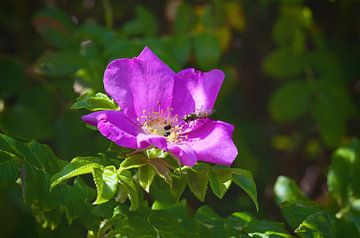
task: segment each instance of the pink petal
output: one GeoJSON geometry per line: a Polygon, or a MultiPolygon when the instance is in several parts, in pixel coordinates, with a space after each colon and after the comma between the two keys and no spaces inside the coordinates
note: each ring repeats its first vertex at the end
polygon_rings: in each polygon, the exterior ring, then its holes
{"type": "Polygon", "coordinates": [[[184,165],[192,167],[197,161],[197,156],[191,147],[186,144],[178,144],[176,145],[169,146],[169,150],[171,154],[175,155],[180,161],[181,164],[184,165]]]}
{"type": "Polygon", "coordinates": [[[137,143],[139,148],[146,148],[152,146],[154,146],[160,149],[165,150],[167,149],[167,142],[165,137],[157,135],[140,133],[140,134],[137,135],[137,143]]]}
{"type": "Polygon", "coordinates": [[[176,74],[174,87],[172,107],[175,113],[182,117],[187,114],[194,112],[196,110],[212,111],[214,106],[215,101],[219,92],[221,86],[224,79],[224,74],[221,70],[215,69],[208,72],[202,72],[191,68],[180,71],[176,74]]]}
{"type": "Polygon", "coordinates": [[[153,53],[147,46],[140,54],[139,56],[131,59],[124,58],[112,61],[108,66],[104,75],[104,86],[107,93],[117,102],[120,107],[129,118],[135,118],[141,115],[144,109],[149,112],[161,109],[166,109],[170,107],[173,98],[174,72],[153,53]]]}
{"type": "Polygon", "coordinates": [[[85,122],[98,128],[101,134],[118,145],[130,148],[139,148],[137,142],[137,138],[136,138],[138,134],[143,132],[142,128],[126,117],[122,111],[109,110],[107,111],[102,111],[96,112],[83,116],[82,118],[85,122]]]}
{"type": "Polygon", "coordinates": [[[204,125],[195,130],[188,133],[188,137],[189,139],[186,143],[190,146],[197,156],[198,160],[216,164],[218,164],[230,166],[235,159],[238,153],[236,146],[233,142],[232,137],[234,126],[230,124],[220,121],[214,121],[209,119],[204,121],[204,125]]]}

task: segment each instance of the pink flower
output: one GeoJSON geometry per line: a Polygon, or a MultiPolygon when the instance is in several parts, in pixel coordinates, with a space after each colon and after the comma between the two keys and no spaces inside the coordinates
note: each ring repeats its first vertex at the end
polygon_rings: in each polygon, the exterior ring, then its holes
{"type": "Polygon", "coordinates": [[[85,122],[97,127],[102,135],[120,146],[136,149],[143,149],[155,147],[168,152],[179,159],[182,165],[193,166],[198,160],[223,165],[231,165],[237,155],[237,149],[232,140],[234,126],[228,123],[209,119],[202,113],[212,111],[217,96],[224,78],[224,73],[216,68],[208,72],[201,72],[191,68],[175,73],[148,48],[144,48],[138,57],[130,59],[124,58],[115,60],[110,63],[105,71],[104,78],[104,86],[106,91],[116,102],[122,110],[109,110],[95,112],[81,117],[85,122]],[[194,120],[184,120],[190,117],[194,120]]]}

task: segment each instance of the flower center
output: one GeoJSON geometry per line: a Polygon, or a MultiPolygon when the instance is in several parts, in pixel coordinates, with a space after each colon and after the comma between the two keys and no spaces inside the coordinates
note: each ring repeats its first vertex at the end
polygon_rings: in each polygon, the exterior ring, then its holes
{"type": "Polygon", "coordinates": [[[170,108],[166,110],[159,109],[158,111],[149,111],[143,110],[141,116],[137,118],[142,128],[148,133],[162,136],[166,136],[168,142],[175,142],[175,143],[183,141],[183,139],[188,137],[182,135],[182,128],[183,126],[179,124],[178,114],[172,115],[171,111],[174,109],[170,108]]]}

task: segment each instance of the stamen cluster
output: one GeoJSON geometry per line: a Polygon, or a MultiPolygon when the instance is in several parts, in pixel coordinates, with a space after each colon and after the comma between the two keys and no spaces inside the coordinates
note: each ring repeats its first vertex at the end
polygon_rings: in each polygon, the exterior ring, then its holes
{"type": "Polygon", "coordinates": [[[183,135],[183,126],[179,122],[179,118],[178,114],[172,115],[173,108],[169,108],[166,110],[160,109],[157,111],[149,111],[143,110],[141,116],[137,118],[137,120],[145,131],[151,134],[160,135],[166,137],[168,142],[177,143],[182,142],[185,137],[187,140],[187,135],[183,135]]]}

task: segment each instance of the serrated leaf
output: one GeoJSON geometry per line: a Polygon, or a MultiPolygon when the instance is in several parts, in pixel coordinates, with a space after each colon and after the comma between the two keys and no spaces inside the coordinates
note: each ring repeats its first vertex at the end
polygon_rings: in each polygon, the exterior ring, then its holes
{"type": "Polygon", "coordinates": [[[210,186],[215,195],[221,199],[226,192],[229,188],[231,184],[232,178],[232,172],[230,168],[229,167],[221,166],[215,166],[209,169],[209,178],[210,186]]]}
{"type": "Polygon", "coordinates": [[[185,189],[187,184],[186,181],[186,176],[182,174],[178,176],[173,178],[173,186],[172,186],[170,191],[176,202],[177,201],[178,201],[180,197],[185,189]]]}
{"type": "Polygon", "coordinates": [[[155,174],[156,174],[154,170],[151,166],[147,165],[148,166],[143,166],[139,168],[137,173],[139,181],[139,183],[144,190],[148,193],[150,192],[150,186],[154,178],[155,174]]]}
{"type": "Polygon", "coordinates": [[[171,188],[172,184],[172,180],[170,167],[171,169],[172,167],[165,159],[161,158],[153,158],[148,160],[148,164],[154,169],[157,174],[167,182],[170,186],[171,188]]]}
{"type": "Polygon", "coordinates": [[[107,202],[115,196],[117,191],[118,185],[117,169],[113,166],[108,166],[104,168],[93,168],[93,172],[92,172],[97,191],[97,197],[95,201],[94,200],[94,204],[101,204],[107,202]]]}
{"type": "Polygon", "coordinates": [[[0,188],[4,187],[13,182],[18,178],[20,169],[19,164],[15,156],[5,151],[0,151],[0,188]]]}
{"type": "Polygon", "coordinates": [[[253,202],[258,212],[259,208],[257,198],[257,192],[256,185],[253,179],[251,172],[244,169],[236,168],[234,168],[230,171],[232,171],[232,181],[240,187],[246,192],[253,202]]]}
{"type": "Polygon", "coordinates": [[[148,160],[146,156],[143,154],[134,154],[125,159],[120,165],[120,169],[122,170],[126,170],[134,168],[138,168],[144,166],[148,164],[148,160]]]}
{"type": "Polygon", "coordinates": [[[99,158],[95,157],[87,156],[89,157],[77,157],[75,158],[60,171],[51,177],[51,188],[68,179],[73,177],[85,174],[92,173],[94,167],[95,168],[102,168],[103,166],[100,161],[99,158]]]}
{"type": "Polygon", "coordinates": [[[139,195],[138,188],[133,179],[130,172],[125,170],[126,171],[122,171],[118,176],[120,184],[126,189],[128,196],[129,199],[131,204],[130,209],[132,210],[136,210],[139,206],[139,195]]]}
{"type": "Polygon", "coordinates": [[[85,109],[90,111],[109,110],[118,110],[119,108],[113,100],[109,98],[106,94],[101,93],[97,93],[94,95],[87,93],[78,98],[75,103],[71,106],[71,109],[85,109]]]}
{"type": "Polygon", "coordinates": [[[189,170],[187,176],[187,183],[189,187],[192,192],[200,201],[204,201],[208,185],[208,165],[207,165],[203,163],[199,163],[192,167],[192,170],[189,170]]]}
{"type": "Polygon", "coordinates": [[[311,98],[311,91],[309,86],[307,82],[298,80],[294,80],[287,83],[283,85],[274,92],[271,98],[270,103],[270,111],[273,118],[277,121],[281,122],[286,121],[290,121],[298,118],[304,114],[308,111],[311,98]]]}
{"type": "Polygon", "coordinates": [[[295,182],[291,179],[287,177],[283,176],[279,176],[275,184],[274,189],[275,196],[277,204],[281,204],[283,202],[287,201],[291,203],[295,203],[299,201],[308,201],[308,200],[301,190],[300,190],[295,182]]]}

